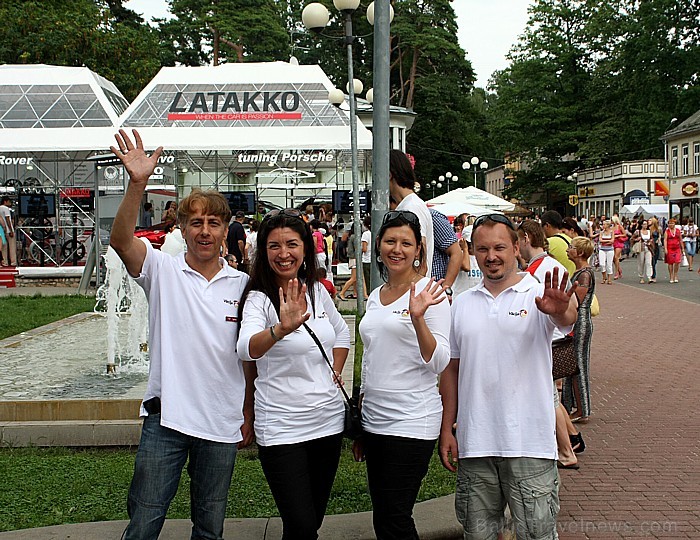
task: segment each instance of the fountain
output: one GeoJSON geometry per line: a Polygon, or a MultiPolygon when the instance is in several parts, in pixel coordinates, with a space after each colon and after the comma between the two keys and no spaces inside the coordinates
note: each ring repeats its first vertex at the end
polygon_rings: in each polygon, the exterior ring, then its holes
{"type": "Polygon", "coordinates": [[[146,365],[147,360],[148,318],[148,304],[144,291],[129,275],[116,252],[110,246],[105,256],[106,275],[104,284],[97,289],[95,312],[104,313],[107,320],[107,373],[112,374],[116,373],[117,366],[124,367],[129,364],[146,365]],[[119,331],[124,325],[127,329],[125,339],[119,339],[123,332],[119,331]]]}
{"type": "Polygon", "coordinates": [[[140,432],[139,408],[148,378],[147,344],[148,306],[144,292],[128,275],[116,253],[110,248],[105,257],[107,282],[97,292],[94,312],[80,314],[0,341],[0,444],[15,446],[52,446],[134,445],[138,443],[140,432]]]}

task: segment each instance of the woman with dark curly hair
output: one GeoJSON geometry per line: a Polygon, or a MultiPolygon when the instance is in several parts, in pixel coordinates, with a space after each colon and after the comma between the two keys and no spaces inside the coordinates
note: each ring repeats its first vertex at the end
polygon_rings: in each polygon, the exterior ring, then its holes
{"type": "Polygon", "coordinates": [[[263,219],[258,233],[257,248],[250,279],[241,301],[241,328],[237,348],[246,369],[258,371],[255,386],[255,417],[254,426],[260,462],[278,508],[283,524],[283,539],[315,539],[322,523],[339,461],[344,420],[344,405],[336,384],[347,357],[350,344],[349,330],[325,288],[316,280],[316,248],[311,231],[298,209],[272,210],[263,219]],[[331,369],[313,338],[309,327],[318,338],[332,363],[331,369]]]}

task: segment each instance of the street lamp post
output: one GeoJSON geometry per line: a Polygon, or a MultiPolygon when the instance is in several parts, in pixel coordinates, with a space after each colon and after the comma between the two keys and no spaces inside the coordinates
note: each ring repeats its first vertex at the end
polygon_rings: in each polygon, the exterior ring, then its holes
{"type": "MultiPolygon", "coordinates": [[[[575,185],[577,184],[577,180],[578,174],[577,172],[573,172],[573,173],[567,176],[567,181],[574,183],[575,185]]],[[[576,207],[577,212],[575,217],[580,216],[582,213],[581,208],[580,210],[579,205],[577,202],[576,207]]],[[[583,201],[579,204],[583,207],[583,201]]]]}
{"type": "Polygon", "coordinates": [[[438,181],[442,183],[446,181],[447,187],[447,191],[449,194],[450,188],[450,182],[454,182],[456,184],[459,180],[458,176],[454,175],[453,176],[451,172],[446,172],[445,175],[441,175],[438,177],[438,181]]]}
{"type": "Polygon", "coordinates": [[[485,160],[480,162],[480,158],[473,156],[470,161],[463,162],[462,167],[466,172],[471,168],[473,168],[474,178],[474,187],[477,187],[477,177],[478,169],[485,170],[488,168],[488,164],[485,160]]]}
{"type": "MultiPolygon", "coordinates": [[[[344,42],[347,50],[348,92],[350,119],[352,183],[353,187],[353,216],[356,254],[362,254],[361,244],[362,228],[360,217],[359,172],[357,142],[357,123],[355,94],[362,91],[361,82],[354,79],[353,57],[352,46],[355,38],[353,34],[352,15],[359,6],[361,0],[334,0],[334,5],[344,16],[344,42]]],[[[302,20],[305,27],[317,33],[321,32],[328,24],[330,17],[328,10],[322,3],[311,3],[306,6],[302,13],[302,20]]],[[[357,287],[357,312],[360,317],[364,314],[363,287],[363,274],[360,262],[356,273],[357,287]]],[[[369,22],[373,24],[373,18],[368,17],[369,22]]]]}
{"type": "MultiPolygon", "coordinates": [[[[432,193],[433,199],[435,196],[435,188],[441,189],[442,187],[442,183],[437,181],[438,180],[432,180],[430,183],[432,187],[432,193]]],[[[441,176],[440,178],[442,179],[443,177],[441,176]]]]}

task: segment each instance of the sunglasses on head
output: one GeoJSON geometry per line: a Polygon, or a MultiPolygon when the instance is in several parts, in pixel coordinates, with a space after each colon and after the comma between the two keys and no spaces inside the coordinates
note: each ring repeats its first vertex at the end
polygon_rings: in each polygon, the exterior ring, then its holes
{"type": "Polygon", "coordinates": [[[281,215],[289,217],[293,217],[301,219],[303,221],[302,213],[299,209],[287,208],[285,209],[276,209],[270,211],[264,216],[262,222],[267,220],[281,215]]]}
{"type": "Polygon", "coordinates": [[[382,221],[382,226],[389,222],[397,219],[401,219],[408,223],[413,224],[420,226],[420,222],[418,216],[412,212],[408,211],[400,211],[396,210],[394,211],[390,211],[386,213],[382,221]]]}
{"type": "Polygon", "coordinates": [[[502,214],[495,214],[487,214],[480,216],[474,221],[472,229],[472,236],[478,227],[485,223],[485,222],[490,221],[503,224],[507,226],[512,230],[516,230],[513,224],[509,218],[502,214]]]}

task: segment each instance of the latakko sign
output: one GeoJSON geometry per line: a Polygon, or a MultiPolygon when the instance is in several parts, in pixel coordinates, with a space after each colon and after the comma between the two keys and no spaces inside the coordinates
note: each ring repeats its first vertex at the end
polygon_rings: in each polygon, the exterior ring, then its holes
{"type": "Polygon", "coordinates": [[[328,102],[328,90],[323,84],[315,82],[287,83],[213,83],[155,84],[133,105],[122,125],[129,128],[150,127],[282,127],[286,129],[294,127],[346,127],[348,121],[344,114],[328,102]]]}
{"type": "Polygon", "coordinates": [[[174,96],[168,111],[167,120],[300,120],[302,116],[299,93],[295,91],[245,91],[241,92],[231,91],[186,92],[178,91],[174,96]]]}

